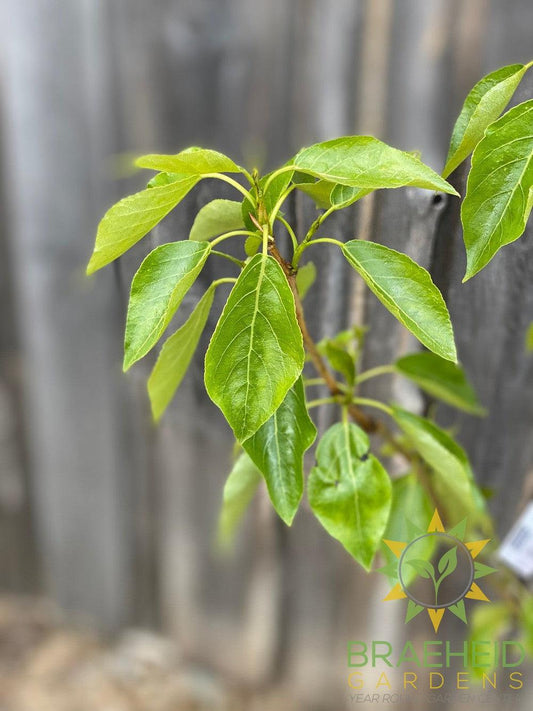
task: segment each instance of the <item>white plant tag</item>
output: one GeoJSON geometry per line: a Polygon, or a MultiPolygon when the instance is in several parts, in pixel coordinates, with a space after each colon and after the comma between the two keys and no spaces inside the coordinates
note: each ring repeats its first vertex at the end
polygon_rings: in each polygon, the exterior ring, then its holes
{"type": "Polygon", "coordinates": [[[533,502],[530,502],[524,511],[505,538],[498,552],[498,558],[522,578],[527,579],[533,577],[533,502]]]}

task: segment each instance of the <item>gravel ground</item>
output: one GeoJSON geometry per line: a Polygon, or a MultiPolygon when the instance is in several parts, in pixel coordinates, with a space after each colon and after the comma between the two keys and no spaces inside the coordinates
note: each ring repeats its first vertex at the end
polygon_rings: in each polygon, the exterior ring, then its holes
{"type": "Polygon", "coordinates": [[[141,630],[127,630],[112,642],[106,642],[90,631],[69,624],[51,604],[40,600],[13,598],[0,598],[0,711],[270,711],[297,711],[298,706],[292,705],[285,695],[275,692],[256,694],[246,693],[211,672],[183,659],[175,643],[152,632],[141,630]]]}

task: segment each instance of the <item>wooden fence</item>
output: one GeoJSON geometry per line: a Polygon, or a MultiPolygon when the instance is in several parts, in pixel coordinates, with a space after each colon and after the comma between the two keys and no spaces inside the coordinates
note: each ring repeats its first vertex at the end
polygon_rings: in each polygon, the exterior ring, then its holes
{"type": "MultiPolygon", "coordinates": [[[[385,625],[398,635],[394,612],[371,606],[381,584],[362,574],[303,511],[290,531],[279,525],[261,499],[231,559],[220,559],[211,545],[223,483],[229,467],[231,439],[226,426],[203,392],[200,362],[194,366],[164,422],[157,430],[149,421],[145,384],[149,363],[121,375],[121,345],[127,285],[142,256],[155,244],[187,234],[195,210],[215,193],[207,182],[130,255],[90,280],[83,275],[98,220],[110,202],[142,185],[138,176],[128,174],[124,155],[153,149],[172,152],[192,143],[207,143],[250,163],[276,164],[306,143],[342,134],[370,132],[403,149],[421,149],[424,160],[440,170],[452,126],[466,92],[482,74],[505,63],[530,60],[533,6],[529,0],[184,0],[25,0],[5,0],[1,11],[0,166],[0,580],[5,590],[45,591],[62,605],[112,631],[126,624],[156,625],[176,635],[189,653],[248,681],[287,678],[305,699],[332,699],[344,674],[344,644],[354,631],[368,636],[385,625]]],[[[491,505],[502,534],[510,527],[524,499],[533,462],[533,359],[524,352],[525,330],[533,318],[533,250],[531,234],[504,250],[478,277],[461,286],[464,260],[457,201],[412,190],[385,191],[331,224],[337,236],[364,235],[407,252],[429,268],[446,296],[455,326],[460,357],[490,415],[481,420],[442,411],[443,422],[457,424],[480,483],[495,490],[491,505]]],[[[366,366],[381,364],[416,346],[371,295],[364,293],[334,250],[326,250],[319,266],[320,288],[308,305],[317,338],[363,318],[372,325],[364,358],[366,366]]],[[[422,407],[418,394],[386,379],[373,387],[422,407]]],[[[309,217],[309,206],[303,201],[291,204],[300,221],[309,217]]],[[[532,80],[528,79],[516,98],[531,96],[532,80]]],[[[190,307],[203,284],[196,285],[183,310],[190,307]]],[[[324,427],[331,413],[323,411],[320,424],[324,427]]],[[[462,190],[463,174],[452,176],[462,190]]]]}

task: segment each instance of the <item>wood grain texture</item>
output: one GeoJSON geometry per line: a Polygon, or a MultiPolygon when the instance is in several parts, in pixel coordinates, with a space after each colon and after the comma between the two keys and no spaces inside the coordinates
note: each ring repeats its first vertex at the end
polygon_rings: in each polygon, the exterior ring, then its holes
{"type": "MultiPolygon", "coordinates": [[[[32,545],[38,551],[46,591],[67,607],[92,616],[102,627],[115,628],[126,622],[160,625],[177,636],[187,653],[253,682],[289,679],[307,708],[329,708],[345,685],[344,647],[347,638],[371,638],[386,625],[391,637],[400,635],[396,610],[367,602],[380,597],[380,582],[359,572],[339,547],[321,531],[304,508],[289,532],[258,501],[231,560],[220,559],[213,546],[214,525],[231,456],[231,433],[203,390],[201,357],[196,360],[159,430],[150,423],[144,382],[154,357],[148,356],[126,377],[120,373],[123,321],[129,281],[142,258],[154,246],[187,235],[197,209],[214,197],[234,197],[231,188],[204,181],[164,222],[128,254],[89,283],[82,274],[99,217],[115,199],[142,186],[144,175],[126,175],[121,152],[173,151],[200,142],[269,169],[305,144],[364,129],[405,150],[421,149],[423,158],[438,171],[442,167],[451,129],[466,92],[480,75],[506,63],[528,60],[533,9],[530,1],[380,0],[381,15],[372,0],[297,0],[293,2],[250,0],[85,0],[8,2],[3,3],[1,18],[10,22],[2,47],[2,174],[10,223],[0,238],[9,250],[10,300],[2,304],[1,358],[10,350],[12,325],[18,333],[16,358],[23,373],[23,401],[15,391],[15,410],[24,404],[24,428],[16,437],[18,447],[28,446],[29,458],[18,463],[32,501],[35,536],[16,543],[33,570],[32,545]],[[375,53],[361,41],[371,21],[372,35],[388,49],[375,53]]],[[[522,347],[526,327],[533,319],[531,226],[523,239],[504,249],[488,268],[465,286],[460,284],[465,261],[456,200],[409,189],[379,192],[371,209],[354,208],[333,218],[321,234],[347,240],[362,231],[373,240],[408,253],[430,269],[446,296],[454,320],[460,358],[491,414],[484,421],[439,410],[444,424],[456,423],[480,481],[496,491],[491,503],[502,534],[514,520],[526,476],[533,466],[533,360],[522,347]]],[[[371,295],[360,290],[353,299],[353,276],[337,249],[327,246],[306,253],[318,266],[318,286],[305,300],[312,333],[318,340],[364,316],[371,325],[362,367],[381,364],[418,346],[371,295]]],[[[366,395],[392,396],[420,410],[428,405],[416,390],[388,376],[365,387],[366,395]]],[[[169,329],[181,324],[213,275],[234,275],[233,265],[211,258],[169,329]]],[[[286,208],[302,230],[314,213],[309,200],[297,197],[286,208]]],[[[220,291],[199,349],[203,353],[223,303],[220,291]]],[[[6,586],[23,589],[20,570],[7,568],[6,586]]],[[[25,537],[19,525],[12,527],[0,506],[1,530],[25,537]]],[[[336,414],[326,407],[317,418],[323,430],[336,414]]],[[[531,96],[531,79],[520,91],[531,96]]],[[[464,177],[460,172],[453,177],[461,188],[464,177]]]]}

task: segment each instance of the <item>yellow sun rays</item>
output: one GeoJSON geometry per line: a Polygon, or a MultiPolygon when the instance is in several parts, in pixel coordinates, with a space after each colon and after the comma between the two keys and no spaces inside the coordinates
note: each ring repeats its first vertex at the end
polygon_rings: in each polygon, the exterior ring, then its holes
{"type": "MultiPolygon", "coordinates": [[[[464,598],[487,602],[490,600],[475,581],[470,586],[459,601],[446,607],[437,608],[426,607],[427,612],[436,634],[437,633],[447,608],[466,623],[466,616],[464,604],[464,598]]],[[[436,508],[427,529],[427,533],[445,533],[454,537],[455,532],[460,530],[464,533],[463,523],[447,532],[437,509],[436,508]]],[[[491,540],[489,539],[465,542],[465,546],[473,561],[491,540]]],[[[410,541],[383,540],[383,541],[393,554],[399,560],[410,541]]],[[[383,600],[387,601],[404,599],[408,597],[401,583],[397,582],[383,600]]],[[[409,602],[408,619],[412,619],[416,614],[424,609],[424,605],[419,605],[410,600],[409,602]]],[[[486,568],[486,572],[480,573],[474,577],[481,577],[494,570],[485,566],[479,568],[486,568]]],[[[457,535],[459,541],[462,535],[457,535]]]]}

